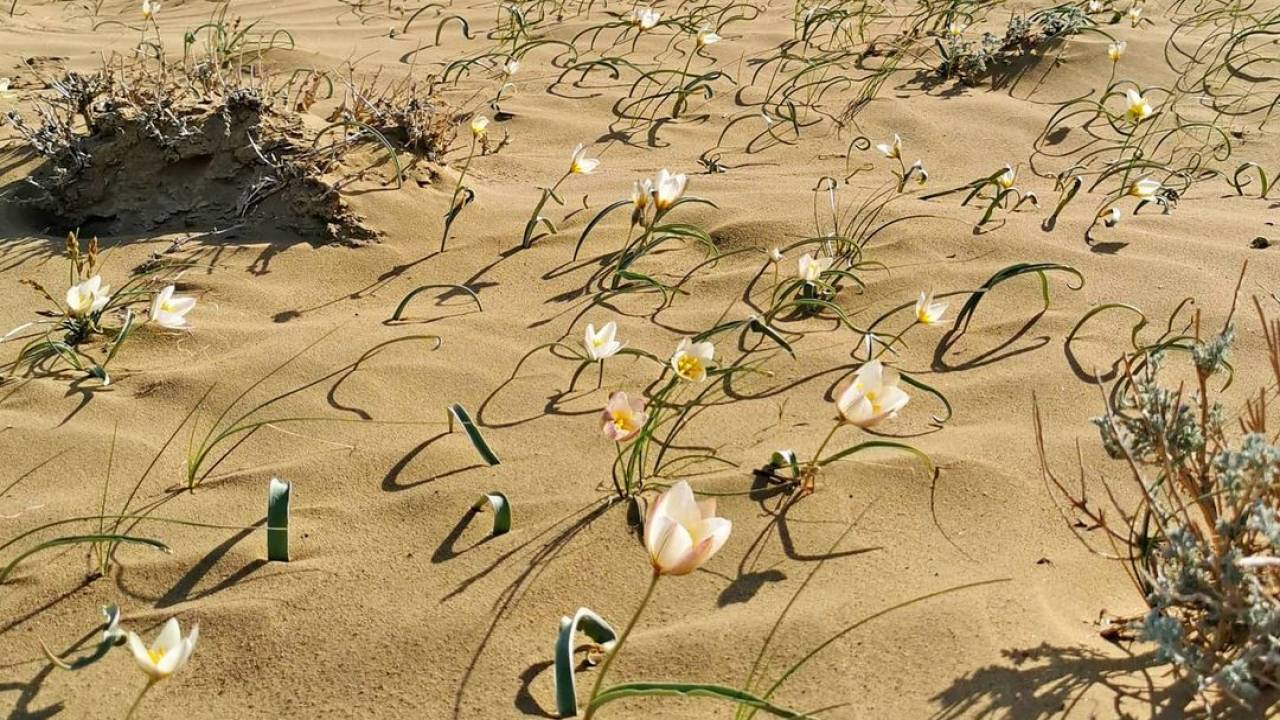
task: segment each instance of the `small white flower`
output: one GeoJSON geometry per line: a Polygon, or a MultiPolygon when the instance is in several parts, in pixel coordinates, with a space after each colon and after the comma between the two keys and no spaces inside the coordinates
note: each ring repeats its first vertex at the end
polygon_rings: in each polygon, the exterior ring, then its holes
{"type": "Polygon", "coordinates": [[[1132,122],[1136,124],[1147,118],[1153,113],[1153,109],[1149,102],[1137,91],[1133,89],[1127,89],[1125,93],[1127,103],[1126,114],[1127,118],[1132,122]]]}
{"type": "Polygon", "coordinates": [[[1141,178],[1133,182],[1129,189],[1129,194],[1134,197],[1141,199],[1149,199],[1154,198],[1162,186],[1160,182],[1149,178],[1141,178]]]}
{"type": "Polygon", "coordinates": [[[1127,15],[1132,25],[1136,27],[1140,20],[1142,15],[1142,9],[1140,5],[1134,4],[1128,10],[1127,15]]]}
{"type": "Polygon", "coordinates": [[[939,321],[948,307],[948,303],[942,303],[934,302],[934,296],[932,291],[927,292],[921,291],[915,307],[915,311],[918,323],[928,325],[933,324],[939,321]]]}
{"type": "Polygon", "coordinates": [[[834,262],[834,258],[815,258],[810,254],[806,253],[798,259],[798,277],[807,283],[812,284],[819,282],[822,273],[828,271],[834,262]]]}
{"type": "Polygon", "coordinates": [[[1090,13],[1095,13],[1100,12],[1103,8],[1103,3],[1099,0],[1089,0],[1087,7],[1090,13]]]}
{"type": "Polygon", "coordinates": [[[144,20],[149,20],[153,18],[155,14],[159,12],[161,5],[161,0],[142,0],[141,6],[141,10],[144,20]]]}
{"type": "Polygon", "coordinates": [[[885,157],[891,159],[897,159],[901,157],[902,142],[900,136],[895,133],[891,144],[880,143],[876,145],[877,150],[885,157]]]}
{"type": "Polygon", "coordinates": [[[572,152],[571,159],[570,172],[574,174],[591,174],[600,165],[600,160],[596,158],[587,158],[586,153],[587,149],[583,144],[579,143],[572,152]]]}
{"type": "Polygon", "coordinates": [[[714,357],[714,345],[710,342],[694,342],[690,339],[686,338],[681,340],[671,360],[671,365],[680,378],[693,382],[703,382],[707,376],[707,369],[714,357]]]}
{"type": "Polygon", "coordinates": [[[1119,208],[1112,207],[1105,215],[1103,219],[1104,225],[1109,228],[1118,224],[1121,220],[1121,213],[1119,208]]]}
{"type": "Polygon", "coordinates": [[[1005,190],[1009,189],[1013,186],[1016,179],[1016,171],[1011,165],[1006,165],[1004,171],[997,177],[997,181],[1000,187],[1005,190]]]}
{"type": "Polygon", "coordinates": [[[194,650],[199,634],[199,625],[194,626],[186,638],[182,638],[179,624],[175,618],[170,618],[152,644],[148,648],[136,633],[131,632],[127,633],[127,641],[130,649],[139,666],[150,678],[152,682],[167,678],[186,664],[194,650]]]}
{"type": "Polygon", "coordinates": [[[487,132],[487,128],[490,121],[486,116],[480,115],[473,118],[470,123],[470,127],[473,137],[478,138],[482,138],[487,132]]]}
{"type": "Polygon", "coordinates": [[[514,58],[511,58],[504,64],[502,69],[504,74],[509,77],[514,75],[520,70],[520,62],[514,58]]]}
{"type": "Polygon", "coordinates": [[[591,323],[587,324],[584,335],[584,347],[591,360],[600,361],[613,356],[623,348],[624,344],[616,340],[617,327],[615,322],[609,321],[597,331],[591,323]]]}
{"type": "Polygon", "coordinates": [[[673,174],[664,168],[659,171],[655,184],[655,205],[660,210],[667,209],[683,196],[687,185],[687,177],[684,173],[673,174]]]}
{"type": "Polygon", "coordinates": [[[659,23],[662,13],[656,9],[650,8],[637,8],[632,11],[631,18],[632,23],[636,25],[642,30],[648,30],[653,28],[659,23]]]}
{"type": "Polygon", "coordinates": [[[109,287],[103,286],[99,275],[95,275],[68,289],[65,299],[69,314],[75,317],[84,317],[102,310],[110,300],[109,287]]]}
{"type": "Polygon", "coordinates": [[[698,32],[696,36],[696,42],[698,47],[704,47],[719,42],[722,38],[718,34],[711,30],[707,29],[703,29],[698,32]]]}
{"type": "Polygon", "coordinates": [[[879,360],[874,360],[861,366],[853,377],[844,382],[836,391],[836,404],[841,415],[847,422],[862,428],[869,428],[886,419],[894,417],[909,401],[909,396],[898,387],[899,375],[896,370],[883,366],[879,360]]]}
{"type": "Polygon", "coordinates": [[[779,248],[775,247],[770,250],[770,259],[775,263],[779,263],[783,261],[784,257],[782,252],[779,248]]]}
{"type": "Polygon", "coordinates": [[[196,306],[196,299],[188,297],[178,297],[174,296],[175,287],[171,285],[162,289],[153,299],[150,312],[151,320],[164,328],[176,330],[186,329],[188,324],[185,316],[196,306]]]}
{"type": "Polygon", "coordinates": [[[1111,43],[1108,47],[1108,57],[1113,62],[1118,62],[1124,55],[1127,45],[1125,41],[1111,43]]]}

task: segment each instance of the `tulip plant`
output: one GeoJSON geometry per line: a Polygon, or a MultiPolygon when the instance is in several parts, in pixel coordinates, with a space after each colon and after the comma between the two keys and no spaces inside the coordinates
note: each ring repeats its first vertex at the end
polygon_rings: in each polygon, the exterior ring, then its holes
{"type": "Polygon", "coordinates": [[[137,325],[148,324],[166,330],[185,330],[189,328],[186,316],[197,304],[194,298],[175,295],[175,287],[170,284],[157,292],[146,287],[156,272],[140,273],[113,292],[104,282],[100,270],[101,260],[97,238],[91,239],[85,247],[75,232],[68,234],[66,249],[69,266],[69,286],[60,302],[40,284],[31,280],[23,281],[53,306],[46,319],[25,324],[0,337],[0,343],[15,337],[30,338],[12,361],[0,367],[0,381],[21,374],[30,375],[39,370],[54,372],[60,363],[106,386],[112,382],[107,368],[137,325]],[[146,302],[150,300],[146,319],[140,322],[137,305],[146,302]],[[92,347],[98,341],[102,342],[100,349],[92,347]]]}
{"type": "Polygon", "coordinates": [[[575,147],[570,156],[569,168],[550,188],[542,188],[540,198],[524,228],[521,244],[521,248],[529,248],[535,241],[548,234],[554,235],[557,231],[554,224],[541,214],[548,200],[553,200],[559,205],[565,204],[556,193],[562,183],[572,175],[588,175],[594,172],[600,164],[600,159],[587,157],[587,147],[580,143],[575,147]],[[549,232],[536,235],[539,225],[544,225],[549,232]]]}

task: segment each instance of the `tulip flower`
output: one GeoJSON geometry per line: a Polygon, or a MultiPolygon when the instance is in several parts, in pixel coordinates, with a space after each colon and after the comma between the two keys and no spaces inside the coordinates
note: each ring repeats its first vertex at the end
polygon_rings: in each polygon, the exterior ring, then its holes
{"type": "Polygon", "coordinates": [[[650,8],[637,8],[632,11],[631,19],[633,24],[637,26],[642,30],[648,30],[653,28],[659,23],[662,13],[656,9],[650,8]]]}
{"type": "Polygon", "coordinates": [[[915,306],[915,310],[917,321],[922,324],[929,325],[939,321],[948,307],[948,303],[940,303],[934,302],[933,291],[926,292],[922,291],[920,294],[915,306]]]}
{"type": "Polygon", "coordinates": [[[828,271],[834,262],[834,258],[815,258],[811,255],[807,253],[798,258],[798,277],[807,283],[814,284],[820,281],[822,273],[828,271]]]}
{"type": "Polygon", "coordinates": [[[141,6],[141,10],[144,20],[151,20],[160,9],[161,5],[161,0],[142,0],[141,6]]]}
{"type": "Polygon", "coordinates": [[[196,306],[195,298],[174,296],[175,287],[171,285],[161,290],[153,299],[150,311],[150,319],[165,328],[177,330],[187,328],[188,324],[185,316],[196,306]]]}
{"type": "Polygon", "coordinates": [[[617,391],[610,395],[609,399],[601,416],[602,431],[606,437],[616,442],[625,442],[632,439],[641,431],[648,419],[648,415],[645,409],[645,401],[641,398],[630,400],[625,392],[617,391]]]}
{"type": "Polygon", "coordinates": [[[950,22],[947,27],[947,33],[950,38],[959,38],[963,32],[963,28],[956,22],[950,22]]]}
{"type": "Polygon", "coordinates": [[[1149,102],[1138,92],[1132,89],[1128,89],[1125,94],[1127,103],[1126,114],[1127,118],[1132,122],[1136,124],[1149,117],[1152,113],[1153,109],[1149,102]]]}
{"type": "Polygon", "coordinates": [[[179,623],[175,618],[170,618],[148,648],[136,633],[130,631],[127,635],[127,643],[134,657],[142,671],[147,674],[152,683],[167,678],[186,664],[195,648],[199,631],[198,625],[194,626],[187,638],[182,638],[179,623]]]}
{"type": "Polygon", "coordinates": [[[696,43],[699,48],[704,47],[719,42],[722,38],[718,34],[711,30],[707,29],[703,29],[698,32],[696,36],[696,43]]]}
{"type": "Polygon", "coordinates": [[[635,181],[631,195],[631,201],[637,210],[644,210],[652,199],[653,191],[653,184],[651,180],[647,178],[643,180],[635,181]]]}
{"type": "Polygon", "coordinates": [[[1123,41],[1111,43],[1108,47],[1108,57],[1113,62],[1117,62],[1124,54],[1127,44],[1123,41]]]}
{"type": "Polygon", "coordinates": [[[520,62],[513,58],[507,61],[502,68],[505,75],[509,77],[514,75],[520,70],[520,62]]]}
{"type": "Polygon", "coordinates": [[[96,275],[79,283],[68,289],[65,298],[69,314],[75,317],[84,317],[102,310],[110,300],[109,288],[102,285],[100,276],[96,275]]]}
{"type": "Polygon", "coordinates": [[[1132,183],[1129,189],[1129,194],[1134,197],[1141,199],[1152,199],[1162,187],[1161,183],[1155,180],[1148,178],[1140,178],[1132,183]]]}
{"type": "Polygon", "coordinates": [[[1119,208],[1112,207],[1104,216],[1103,220],[1105,227],[1113,227],[1121,221],[1121,213],[1119,208]]]}
{"type": "Polygon", "coordinates": [[[586,148],[583,144],[579,143],[572,152],[571,157],[570,173],[575,174],[591,174],[598,166],[601,160],[586,157],[586,148]]]}
{"type": "Polygon", "coordinates": [[[729,520],[715,516],[715,504],[713,499],[698,504],[687,482],[681,480],[661,495],[648,510],[644,530],[645,545],[656,574],[677,576],[689,574],[703,564],[722,547],[730,535],[732,524],[729,520]]]}
{"type": "Polygon", "coordinates": [[[1100,12],[1103,8],[1103,3],[1099,0],[1089,0],[1088,5],[1087,3],[1088,12],[1093,13],[1100,12]]]}
{"type": "Polygon", "coordinates": [[[880,360],[873,360],[860,367],[854,376],[838,387],[835,396],[838,410],[845,421],[864,429],[872,427],[884,420],[895,416],[909,401],[909,396],[898,387],[899,375],[896,370],[884,367],[880,360]]]}
{"type": "Polygon", "coordinates": [[[1140,5],[1135,4],[1129,8],[1127,14],[1132,26],[1136,27],[1141,19],[1142,9],[1140,5]]]}
{"type": "Polygon", "coordinates": [[[486,116],[480,115],[473,118],[470,123],[470,127],[473,137],[477,139],[482,138],[486,135],[488,126],[490,121],[486,116]]]}
{"type": "Polygon", "coordinates": [[[681,340],[671,360],[671,365],[678,376],[685,380],[693,382],[703,382],[707,376],[707,366],[714,358],[714,346],[710,341],[694,342],[687,338],[681,340]]]}
{"type": "Polygon", "coordinates": [[[892,159],[899,159],[901,155],[902,143],[900,136],[895,133],[891,144],[879,143],[876,147],[879,152],[887,158],[892,159]]]}
{"type": "Polygon", "coordinates": [[[1016,171],[1011,165],[1006,165],[1004,170],[997,178],[997,182],[1002,189],[1008,190],[1013,186],[1016,179],[1016,171]]]}
{"type": "Polygon", "coordinates": [[[617,327],[615,322],[609,321],[602,326],[598,332],[591,323],[586,325],[583,343],[586,351],[592,361],[601,361],[613,356],[623,348],[624,344],[616,340],[617,327]]]}
{"type": "Polygon", "coordinates": [[[595,700],[599,696],[609,669],[628,639],[640,616],[652,598],[658,581],[664,575],[679,576],[689,574],[707,561],[725,544],[732,530],[732,522],[716,516],[714,499],[698,504],[687,482],[681,480],[658,497],[648,511],[644,527],[644,540],[653,570],[648,587],[635,612],[605,657],[596,675],[584,720],[592,720],[597,707],[595,700]]]}
{"type": "Polygon", "coordinates": [[[782,252],[779,248],[775,247],[770,250],[770,259],[775,263],[779,263],[783,261],[784,257],[782,252]]]}
{"type": "Polygon", "coordinates": [[[656,197],[654,198],[656,207],[660,210],[665,210],[669,208],[684,195],[687,184],[687,176],[681,173],[673,174],[664,168],[659,171],[654,186],[656,197]]]}

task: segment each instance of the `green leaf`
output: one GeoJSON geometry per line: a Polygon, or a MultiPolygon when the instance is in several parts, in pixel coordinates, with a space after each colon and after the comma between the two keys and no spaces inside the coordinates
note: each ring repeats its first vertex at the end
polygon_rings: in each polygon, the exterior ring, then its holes
{"type": "Polygon", "coordinates": [[[916,448],[906,444],[887,440],[875,440],[864,442],[837,452],[824,459],[819,459],[817,464],[821,467],[862,451],[879,448],[900,450],[910,453],[922,462],[931,474],[935,471],[935,467],[928,455],[916,448]]]}
{"type": "Polygon", "coordinates": [[[272,478],[269,484],[268,495],[267,526],[267,560],[272,561],[289,562],[289,523],[291,491],[291,483],[284,482],[276,478],[272,478]]]}
{"type": "Polygon", "coordinates": [[[757,317],[753,317],[750,322],[750,327],[754,330],[770,338],[785,350],[795,359],[795,354],[793,349],[789,343],[772,327],[757,317]]]}
{"type": "Polygon", "coordinates": [[[606,653],[611,650],[617,639],[617,634],[607,622],[597,614],[586,608],[579,608],[572,618],[562,616],[555,649],[555,681],[557,710],[560,717],[572,717],[578,714],[573,656],[573,643],[579,629],[606,653]]]}
{"type": "Polygon", "coordinates": [[[483,460],[490,466],[497,466],[501,462],[485,440],[469,414],[462,405],[455,403],[449,407],[450,419],[450,432],[452,432],[454,418],[458,421],[466,432],[473,445],[483,460]]]}
{"type": "Polygon", "coordinates": [[[103,533],[99,534],[69,536],[56,538],[45,542],[21,554],[7,565],[0,572],[0,585],[4,584],[12,572],[23,560],[44,550],[56,547],[79,544],[108,543],[127,543],[147,545],[171,554],[172,550],[164,543],[158,540],[136,537],[120,534],[103,533]]]}
{"type": "Polygon", "coordinates": [[[802,719],[813,719],[813,716],[783,708],[743,690],[718,685],[672,682],[635,682],[616,685],[601,692],[589,706],[594,709],[614,701],[643,696],[708,697],[732,702],[741,705],[745,705],[781,718],[802,719]]]}
{"type": "Polygon", "coordinates": [[[492,491],[480,497],[472,506],[472,512],[480,512],[486,507],[490,508],[494,515],[491,537],[496,537],[505,534],[510,531],[512,523],[512,512],[510,502],[504,493],[492,491]]]}

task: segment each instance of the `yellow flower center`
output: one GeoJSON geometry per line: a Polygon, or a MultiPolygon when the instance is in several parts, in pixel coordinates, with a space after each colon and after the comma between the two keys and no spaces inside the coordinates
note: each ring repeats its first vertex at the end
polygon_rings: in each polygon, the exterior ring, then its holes
{"type": "Polygon", "coordinates": [[[931,321],[927,308],[922,308],[917,311],[917,317],[919,322],[926,324],[930,323],[931,321]]]}
{"type": "Polygon", "coordinates": [[[611,411],[611,417],[615,427],[625,433],[630,433],[637,429],[634,419],[633,413],[625,409],[611,411]]]}
{"type": "Polygon", "coordinates": [[[157,648],[153,649],[148,649],[148,655],[150,660],[153,665],[158,663],[162,660],[166,653],[165,649],[161,648],[157,648]]]}
{"type": "Polygon", "coordinates": [[[678,374],[684,377],[695,377],[701,373],[702,369],[702,364],[699,359],[690,355],[683,355],[677,360],[676,367],[678,374]]]}

